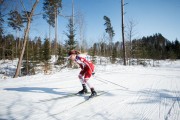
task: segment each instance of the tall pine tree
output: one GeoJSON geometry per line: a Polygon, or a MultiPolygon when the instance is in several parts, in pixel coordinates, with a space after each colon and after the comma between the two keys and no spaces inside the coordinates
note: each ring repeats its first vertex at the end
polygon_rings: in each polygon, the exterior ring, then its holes
{"type": "Polygon", "coordinates": [[[105,16],[104,15],[105,24],[104,24],[106,27],[105,32],[106,30],[106,34],[107,32],[109,36],[109,53],[112,58],[112,52],[113,54],[112,50],[113,52],[113,38],[115,34],[112,26],[111,25],[111,21],[109,17],[105,16]]]}
{"type": "Polygon", "coordinates": [[[24,27],[23,24],[22,16],[17,12],[19,11],[14,10],[16,11],[10,11],[8,21],[8,25],[14,29],[15,30],[17,30],[21,31],[22,27],[24,27]]]}
{"type": "MultiPolygon", "coordinates": [[[[62,0],[44,0],[44,1],[43,5],[44,3],[43,9],[44,11],[43,18],[47,20],[48,24],[53,27],[55,27],[55,53],[53,54],[57,55],[57,43],[58,39],[57,41],[58,37],[57,26],[58,26],[57,22],[58,16],[62,7],[62,0]]],[[[49,38],[50,40],[50,36],[49,34],[49,38]]],[[[50,30],[49,31],[50,33],[50,30]]]]}
{"type": "Polygon", "coordinates": [[[65,42],[65,46],[68,52],[69,51],[75,49],[77,46],[77,42],[75,40],[75,31],[73,21],[71,17],[69,20],[69,24],[67,26],[68,32],[65,33],[65,34],[67,37],[68,38],[65,42]]]}

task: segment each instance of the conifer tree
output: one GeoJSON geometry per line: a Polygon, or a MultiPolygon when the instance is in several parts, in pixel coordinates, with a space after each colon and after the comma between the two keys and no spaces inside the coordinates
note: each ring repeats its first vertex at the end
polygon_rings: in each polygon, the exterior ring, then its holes
{"type": "Polygon", "coordinates": [[[1,11],[0,12],[0,39],[2,39],[3,31],[3,25],[4,21],[1,11]]]}
{"type": "Polygon", "coordinates": [[[96,42],[93,46],[93,47],[90,54],[92,56],[92,60],[95,65],[96,61],[97,63],[96,58],[95,56],[97,55],[97,44],[96,42]]]}
{"type": "Polygon", "coordinates": [[[44,0],[44,1],[43,5],[44,3],[43,9],[44,11],[43,18],[47,20],[47,23],[51,26],[55,28],[55,54],[56,56],[57,48],[57,35],[58,37],[57,33],[58,35],[57,30],[57,25],[58,27],[57,23],[57,19],[59,14],[62,7],[62,0],[44,0]]]}
{"type": "Polygon", "coordinates": [[[112,54],[111,63],[115,64],[114,63],[116,62],[117,54],[117,50],[115,45],[113,48],[112,54]]]}
{"type": "Polygon", "coordinates": [[[65,41],[65,46],[67,50],[67,51],[75,49],[77,46],[77,42],[75,40],[75,31],[73,21],[71,17],[69,20],[69,24],[67,26],[68,32],[65,33],[66,37],[67,35],[68,40],[65,41]]]}
{"type": "Polygon", "coordinates": [[[106,16],[104,16],[105,24],[104,24],[106,27],[105,32],[106,30],[106,34],[107,32],[109,36],[109,53],[111,56],[112,57],[113,43],[113,38],[115,34],[113,28],[111,24],[111,22],[110,18],[109,18],[106,16]]]}
{"type": "Polygon", "coordinates": [[[11,61],[14,57],[14,36],[12,34],[8,34],[4,39],[5,40],[4,43],[4,47],[3,45],[4,49],[4,54],[7,59],[11,59],[11,61]]]}
{"type": "Polygon", "coordinates": [[[180,43],[177,38],[174,43],[174,47],[175,51],[174,49],[176,55],[176,59],[180,59],[180,43]]]}
{"type": "Polygon", "coordinates": [[[48,39],[46,38],[44,43],[43,50],[43,61],[45,66],[44,67],[44,72],[47,73],[50,68],[49,61],[51,59],[50,50],[50,43],[48,39]]]}
{"type": "Polygon", "coordinates": [[[35,61],[39,62],[42,61],[42,50],[43,52],[42,47],[42,42],[40,37],[38,37],[37,41],[35,42],[35,46],[34,50],[35,48],[34,52],[35,50],[35,56],[34,54],[35,58],[35,61]]]}
{"type": "MultiPolygon", "coordinates": [[[[67,37],[68,38],[65,42],[65,47],[67,52],[76,48],[77,46],[77,42],[75,40],[75,32],[73,20],[73,18],[72,16],[69,20],[69,24],[67,26],[68,32],[65,32],[65,34],[67,37]]],[[[70,60],[69,67],[71,67],[72,69],[73,65],[72,60],[71,62],[70,60]]]]}
{"type": "Polygon", "coordinates": [[[14,10],[16,11],[10,11],[8,21],[8,25],[14,29],[15,30],[19,30],[20,32],[23,26],[24,28],[23,24],[22,17],[18,12],[19,11],[14,10]]]}
{"type": "Polygon", "coordinates": [[[48,62],[51,57],[50,54],[50,43],[48,39],[46,38],[44,43],[43,50],[43,60],[46,64],[48,62]]]}
{"type": "Polygon", "coordinates": [[[64,59],[67,55],[67,54],[65,50],[62,45],[59,45],[58,50],[58,59],[57,64],[61,64],[59,65],[64,64],[64,60],[66,59],[64,59]]]}
{"type": "Polygon", "coordinates": [[[110,40],[110,44],[112,44],[113,38],[115,34],[112,26],[111,25],[111,21],[109,17],[105,16],[104,15],[105,24],[104,24],[106,27],[105,31],[106,31],[107,34],[108,32],[110,40]]]}

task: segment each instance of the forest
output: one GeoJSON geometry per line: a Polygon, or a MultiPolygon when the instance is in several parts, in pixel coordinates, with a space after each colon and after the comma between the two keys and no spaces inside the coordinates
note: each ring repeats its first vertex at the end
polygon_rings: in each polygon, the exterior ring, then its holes
{"type": "MultiPolygon", "coordinates": [[[[135,39],[131,41],[133,42],[127,41],[126,44],[126,56],[127,58],[152,59],[158,60],[167,59],[180,59],[180,43],[178,40],[172,41],[172,42],[163,37],[164,36],[159,33],[158,33],[151,36],[143,37],[140,39],[135,39]]],[[[56,46],[54,41],[50,42],[47,37],[44,41],[40,37],[36,37],[36,38],[28,40],[23,60],[37,61],[38,62],[46,61],[50,59],[51,55],[55,55],[55,49],[52,49],[56,46]]],[[[19,38],[15,39],[15,37],[11,34],[7,35],[5,35],[1,36],[0,41],[0,58],[1,60],[8,59],[12,60],[16,58],[20,55],[22,46],[23,44],[23,38],[19,38]]],[[[83,48],[83,51],[87,51],[91,56],[96,56],[111,57],[112,59],[117,58],[122,58],[122,43],[118,41],[119,42],[115,42],[110,45],[106,42],[102,40],[101,42],[94,43],[92,47],[87,48],[83,48]]],[[[58,50],[57,55],[59,59],[57,64],[62,64],[63,62],[63,58],[68,56],[67,55],[67,45],[58,44],[58,50]]],[[[77,47],[74,49],[76,49],[80,50],[81,49],[77,47]]],[[[78,42],[77,45],[78,47],[78,42]]]]}
{"type": "MultiPolygon", "coordinates": [[[[7,12],[4,11],[9,7],[5,7],[7,1],[2,0],[0,4],[1,4],[0,18],[0,59],[4,60],[8,59],[11,60],[19,58],[20,61],[19,66],[23,65],[27,72],[26,71],[26,75],[32,67],[38,65],[36,64],[42,63],[48,68],[50,59],[52,55],[56,55],[57,61],[54,63],[57,65],[61,65],[65,63],[68,51],[74,49],[87,53],[93,57],[93,62],[96,63],[96,57],[99,56],[105,57],[110,60],[112,64],[116,63],[123,58],[123,45],[122,40],[112,41],[115,34],[110,18],[107,16],[102,17],[104,20],[105,31],[107,35],[96,42],[91,45],[93,46],[83,45],[76,41],[76,37],[77,27],[75,27],[76,23],[74,20],[73,11],[72,12],[72,16],[69,17],[67,27],[65,34],[67,38],[63,44],[57,42],[57,32],[55,32],[55,38],[51,41],[49,37],[44,38],[38,36],[34,38],[30,38],[28,35],[30,31],[30,26],[33,21],[33,17],[34,11],[39,1],[40,0],[36,0],[33,5],[31,10],[27,11],[23,10],[24,11],[19,11],[15,9],[7,12]],[[16,31],[24,31],[24,37],[19,37],[12,34],[6,34],[4,24],[8,24],[9,29],[16,31]]],[[[132,39],[127,37],[125,40],[125,51],[126,55],[125,57],[128,64],[134,64],[131,62],[135,59],[151,59],[155,60],[170,59],[180,59],[180,43],[177,38],[174,42],[167,39],[160,33],[155,33],[155,34],[136,39],[132,39]]],[[[47,21],[48,24],[56,30],[57,24],[56,18],[62,8],[62,0],[54,0],[50,1],[48,0],[44,0],[43,5],[43,19],[47,21]]],[[[23,1],[21,1],[21,5],[23,6],[23,1]]],[[[83,37],[81,41],[85,41],[83,37]]],[[[18,75],[18,70],[16,75],[18,75]]],[[[130,33],[130,37],[132,36],[130,33]]]]}

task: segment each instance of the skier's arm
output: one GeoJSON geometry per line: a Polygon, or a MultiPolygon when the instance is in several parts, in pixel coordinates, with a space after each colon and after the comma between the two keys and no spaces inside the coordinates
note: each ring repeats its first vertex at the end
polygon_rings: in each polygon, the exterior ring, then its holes
{"type": "Polygon", "coordinates": [[[81,65],[79,65],[82,70],[84,69],[83,65],[79,64],[81,65]]]}
{"type": "Polygon", "coordinates": [[[85,59],[83,62],[91,71],[93,74],[93,71],[89,64],[89,62],[85,59]]]}

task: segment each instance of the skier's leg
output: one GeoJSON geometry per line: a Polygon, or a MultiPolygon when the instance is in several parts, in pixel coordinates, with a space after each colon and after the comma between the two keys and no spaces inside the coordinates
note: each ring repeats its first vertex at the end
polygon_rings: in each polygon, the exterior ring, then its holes
{"type": "Polygon", "coordinates": [[[92,83],[90,83],[89,78],[84,78],[84,81],[90,89],[93,88],[92,83]]]}
{"type": "Polygon", "coordinates": [[[79,77],[81,83],[83,88],[82,90],[77,93],[82,94],[84,94],[88,92],[86,86],[85,81],[84,83],[83,74],[82,76],[83,72],[81,71],[78,77],[79,77]]]}
{"type": "Polygon", "coordinates": [[[87,84],[91,91],[91,96],[89,97],[93,97],[97,95],[97,94],[93,86],[92,87],[92,82],[91,84],[89,80],[92,74],[90,71],[88,72],[86,72],[85,75],[84,82],[87,84]]]}
{"type": "Polygon", "coordinates": [[[79,74],[78,76],[81,83],[81,84],[85,84],[84,79],[82,74],[79,74]]]}

